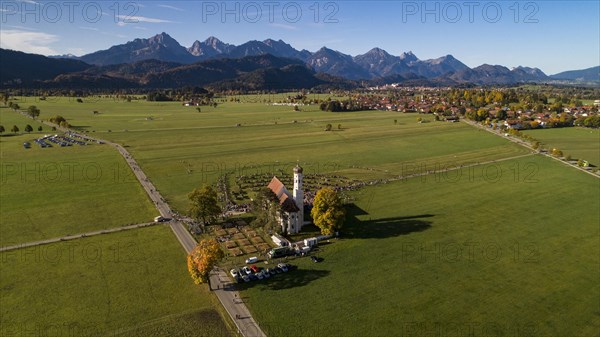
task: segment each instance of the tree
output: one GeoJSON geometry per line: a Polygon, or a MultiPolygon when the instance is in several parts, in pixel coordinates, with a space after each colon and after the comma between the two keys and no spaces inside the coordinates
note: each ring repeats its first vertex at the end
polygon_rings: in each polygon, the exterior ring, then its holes
{"type": "Polygon", "coordinates": [[[556,157],[561,157],[563,156],[563,152],[560,150],[556,148],[554,148],[551,150],[551,154],[556,157]]]}
{"type": "Polygon", "coordinates": [[[323,235],[332,235],[342,227],[345,215],[345,211],[343,207],[342,202],[336,191],[330,188],[323,188],[317,192],[314,200],[313,207],[311,211],[311,215],[316,226],[320,228],[323,235]]]}
{"type": "Polygon", "coordinates": [[[30,106],[29,106],[27,110],[27,115],[33,118],[34,119],[38,117],[40,113],[40,110],[34,105],[30,106]]]}
{"type": "Polygon", "coordinates": [[[41,132],[42,130],[43,132],[43,127],[41,126],[39,126],[37,130],[41,132]]]}
{"type": "Polygon", "coordinates": [[[0,134],[6,131],[5,130],[5,129],[3,125],[0,125],[0,134]]]}
{"type": "Polygon", "coordinates": [[[264,228],[267,233],[278,232],[280,228],[277,221],[277,213],[279,204],[277,201],[277,197],[271,189],[264,187],[259,191],[257,195],[252,201],[252,208],[253,212],[256,216],[256,218],[252,223],[253,226],[260,226],[264,228]]]}
{"type": "Polygon", "coordinates": [[[338,130],[342,130],[342,125],[340,124],[338,124],[338,130]]]}
{"type": "Polygon", "coordinates": [[[24,131],[30,133],[32,130],[33,132],[33,130],[32,126],[28,124],[25,128],[24,131]]]}
{"type": "Polygon", "coordinates": [[[190,200],[191,204],[189,211],[191,216],[202,222],[203,225],[205,225],[213,223],[221,212],[221,209],[217,202],[217,193],[211,186],[204,186],[199,189],[195,189],[190,193],[188,195],[188,199],[190,200]]]}
{"type": "Polygon", "coordinates": [[[20,107],[17,103],[13,103],[15,104],[12,104],[12,108],[15,112],[16,111],[20,109],[20,107]]]}
{"type": "Polygon", "coordinates": [[[221,249],[218,242],[214,239],[206,239],[201,241],[200,241],[187,257],[188,270],[192,278],[196,284],[205,283],[208,281],[210,272],[217,263],[224,257],[224,253],[221,249]]]}
{"type": "Polygon", "coordinates": [[[66,119],[63,117],[59,115],[57,115],[52,117],[48,120],[52,123],[59,125],[62,123],[60,122],[66,122],[66,119]]]}
{"type": "Polygon", "coordinates": [[[327,124],[325,130],[326,131],[330,131],[332,130],[332,126],[331,124],[327,124]]]}
{"type": "Polygon", "coordinates": [[[18,131],[19,133],[19,128],[15,125],[13,125],[12,129],[11,127],[11,132],[15,133],[15,135],[18,131]]]}

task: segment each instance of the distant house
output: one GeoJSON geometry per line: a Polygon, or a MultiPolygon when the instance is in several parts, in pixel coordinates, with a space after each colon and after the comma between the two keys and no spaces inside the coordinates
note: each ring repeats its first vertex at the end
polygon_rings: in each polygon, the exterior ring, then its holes
{"type": "Polygon", "coordinates": [[[523,126],[519,120],[506,120],[504,124],[507,128],[512,129],[519,130],[523,128],[523,126]]]}

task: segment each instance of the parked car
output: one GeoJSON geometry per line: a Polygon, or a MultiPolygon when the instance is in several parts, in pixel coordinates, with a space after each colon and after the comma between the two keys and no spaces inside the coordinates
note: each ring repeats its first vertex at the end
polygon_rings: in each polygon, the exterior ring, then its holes
{"type": "Polygon", "coordinates": [[[276,275],[277,273],[275,269],[276,268],[269,268],[265,270],[272,275],[276,275]]]}
{"type": "Polygon", "coordinates": [[[271,277],[270,273],[265,270],[261,270],[261,272],[260,272],[263,276],[265,278],[269,278],[271,277]]]}
{"type": "Polygon", "coordinates": [[[279,263],[277,267],[283,272],[287,272],[288,270],[288,268],[286,264],[284,263],[279,263]]]}
{"type": "Polygon", "coordinates": [[[254,274],[257,279],[262,280],[264,277],[262,273],[263,272],[258,272],[254,274]]]}
{"type": "Polygon", "coordinates": [[[238,273],[237,269],[232,269],[231,268],[230,273],[233,278],[237,278],[239,277],[239,273],[238,273]]]}
{"type": "Polygon", "coordinates": [[[252,274],[252,272],[250,268],[246,266],[245,265],[242,269],[245,274],[248,275],[252,274]]]}
{"type": "Polygon", "coordinates": [[[251,272],[258,273],[260,269],[255,265],[251,265],[250,268],[253,271],[251,272]]]}
{"type": "Polygon", "coordinates": [[[246,264],[250,264],[258,262],[258,258],[256,257],[251,257],[245,260],[246,264]]]}
{"type": "Polygon", "coordinates": [[[247,275],[242,275],[242,280],[245,282],[250,282],[251,280],[249,276],[247,275]]]}

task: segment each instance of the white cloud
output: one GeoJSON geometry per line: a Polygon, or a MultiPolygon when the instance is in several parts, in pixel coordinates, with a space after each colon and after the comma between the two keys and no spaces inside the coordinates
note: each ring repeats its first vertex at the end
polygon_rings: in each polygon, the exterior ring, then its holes
{"type": "Polygon", "coordinates": [[[122,22],[126,24],[133,23],[145,22],[146,23],[173,23],[173,21],[166,20],[146,17],[140,16],[116,15],[119,19],[123,20],[122,22]]]}
{"type": "Polygon", "coordinates": [[[4,25],[4,27],[13,28],[19,30],[36,31],[37,31],[37,29],[29,27],[22,26],[18,25],[4,25]]]}
{"type": "Polygon", "coordinates": [[[158,7],[169,9],[175,10],[178,11],[184,11],[184,10],[178,7],[175,7],[175,6],[160,4],[162,5],[158,5],[158,7]]]}
{"type": "Polygon", "coordinates": [[[46,33],[17,30],[4,30],[0,30],[0,47],[10,49],[26,52],[47,55],[52,55],[59,54],[49,46],[60,39],[58,36],[46,33]]]}
{"type": "Polygon", "coordinates": [[[298,27],[296,26],[284,24],[272,23],[269,25],[272,26],[276,28],[279,28],[289,30],[298,30],[298,27]]]}
{"type": "Polygon", "coordinates": [[[78,28],[80,29],[94,31],[99,31],[99,29],[97,28],[91,27],[79,26],[78,28]]]}

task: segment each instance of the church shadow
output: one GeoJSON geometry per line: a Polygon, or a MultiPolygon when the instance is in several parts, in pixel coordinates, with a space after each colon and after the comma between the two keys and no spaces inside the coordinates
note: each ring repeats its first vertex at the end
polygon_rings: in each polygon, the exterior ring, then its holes
{"type": "Polygon", "coordinates": [[[263,290],[279,290],[295,288],[305,286],[311,282],[323,277],[326,277],[330,272],[326,270],[314,270],[295,268],[293,268],[287,272],[271,276],[269,279],[258,280],[247,283],[238,284],[237,287],[240,290],[244,290],[259,285],[264,286],[263,290]]]}
{"type": "Polygon", "coordinates": [[[365,216],[370,214],[353,204],[347,207],[347,221],[342,230],[342,236],[350,238],[360,238],[365,239],[394,237],[424,231],[431,228],[432,222],[424,219],[435,217],[431,214],[425,214],[409,216],[405,216],[364,220],[361,220],[356,216],[361,215],[365,216]]]}

